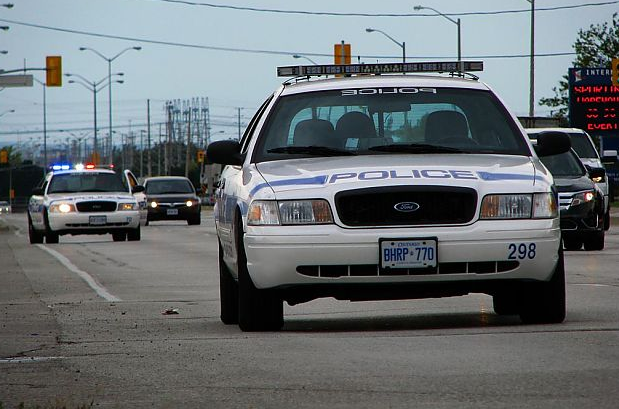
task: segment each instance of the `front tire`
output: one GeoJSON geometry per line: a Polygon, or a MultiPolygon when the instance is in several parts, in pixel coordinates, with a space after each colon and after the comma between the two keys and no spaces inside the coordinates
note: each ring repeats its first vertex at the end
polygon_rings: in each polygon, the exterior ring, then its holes
{"type": "Polygon", "coordinates": [[[521,308],[521,303],[522,303],[519,291],[513,292],[504,292],[498,293],[493,295],[493,309],[497,315],[518,315],[521,308]]]}
{"type": "Polygon", "coordinates": [[[269,290],[263,290],[256,288],[248,272],[246,254],[244,249],[243,232],[243,227],[239,217],[237,223],[238,294],[239,303],[238,304],[238,323],[241,330],[246,332],[251,331],[275,331],[280,330],[284,323],[283,316],[283,301],[275,294],[269,290]]]}
{"type": "Polygon", "coordinates": [[[596,232],[591,235],[584,240],[584,249],[588,251],[596,251],[603,250],[605,246],[605,231],[601,230],[603,231],[596,232]]]}
{"type": "Polygon", "coordinates": [[[33,226],[32,223],[30,216],[28,216],[28,226],[29,240],[30,244],[36,244],[43,243],[44,236],[43,233],[39,232],[36,231],[33,226]]]}
{"type": "Polygon", "coordinates": [[[564,321],[566,313],[565,276],[563,251],[559,249],[559,257],[555,270],[551,278],[548,282],[534,283],[526,284],[523,288],[523,304],[520,316],[523,323],[528,324],[545,324],[560,323],[564,321]]]}
{"type": "Polygon", "coordinates": [[[120,231],[122,232],[113,232],[112,234],[113,240],[114,242],[118,242],[125,241],[127,237],[127,233],[124,231],[120,231]]]}
{"type": "Polygon", "coordinates": [[[583,241],[579,239],[573,238],[567,239],[569,238],[563,238],[563,243],[565,250],[571,251],[580,250],[582,246],[583,242],[583,241]]]}
{"type": "Polygon", "coordinates": [[[140,241],[141,237],[141,234],[140,227],[138,224],[138,227],[134,229],[129,230],[127,233],[127,240],[130,241],[140,241]]]}
{"type": "Polygon", "coordinates": [[[238,324],[239,310],[239,293],[237,281],[232,276],[228,268],[224,263],[223,254],[221,243],[219,243],[219,264],[220,286],[220,317],[222,322],[227,325],[234,324],[238,324]]]}
{"type": "Polygon", "coordinates": [[[192,216],[189,218],[187,220],[188,225],[200,225],[201,223],[201,218],[199,213],[197,216],[192,216]]]}

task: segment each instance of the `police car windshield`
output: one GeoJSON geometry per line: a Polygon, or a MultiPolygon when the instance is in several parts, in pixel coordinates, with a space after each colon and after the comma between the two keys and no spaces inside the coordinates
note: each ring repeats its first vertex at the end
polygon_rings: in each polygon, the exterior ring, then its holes
{"type": "Polygon", "coordinates": [[[55,193],[70,193],[93,192],[125,192],[127,191],[118,175],[114,173],[105,173],[89,172],[87,173],[80,173],[58,174],[54,175],[51,180],[47,192],[48,194],[55,193]]]}
{"type": "Polygon", "coordinates": [[[146,187],[146,194],[165,194],[192,193],[195,191],[193,187],[189,181],[181,179],[176,180],[152,180],[147,182],[146,187]]]}
{"type": "Polygon", "coordinates": [[[385,88],[331,90],[289,95],[281,98],[271,112],[259,137],[253,160],[259,162],[322,155],[315,148],[313,152],[295,147],[323,147],[324,156],[333,156],[333,152],[344,151],[360,155],[439,153],[489,153],[519,155],[530,155],[530,151],[511,116],[493,94],[487,91],[470,89],[436,88],[385,88]]]}
{"type": "Polygon", "coordinates": [[[554,177],[575,178],[581,177],[585,175],[585,170],[577,156],[573,151],[569,151],[560,155],[556,155],[542,157],[541,160],[554,177]]]}

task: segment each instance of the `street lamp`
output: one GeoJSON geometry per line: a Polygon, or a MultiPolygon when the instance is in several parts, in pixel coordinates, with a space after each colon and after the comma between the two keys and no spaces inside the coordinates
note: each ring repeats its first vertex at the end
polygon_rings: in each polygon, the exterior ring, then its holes
{"type": "MultiPolygon", "coordinates": [[[[97,137],[97,93],[112,83],[110,80],[111,76],[107,76],[98,81],[91,81],[84,77],[78,74],[67,73],[65,76],[70,77],[76,77],[81,79],[77,81],[72,79],[67,82],[72,83],[76,83],[81,85],[93,93],[94,119],[93,163],[97,164],[99,163],[97,137]],[[102,85],[105,80],[109,82],[106,84],[102,85]]],[[[123,76],[125,73],[116,73],[110,75],[114,76],[123,76]]],[[[125,81],[119,80],[115,80],[116,83],[122,83],[125,81]]]]}
{"type": "Polygon", "coordinates": [[[16,111],[13,109],[9,109],[11,110],[7,110],[1,113],[0,112],[0,117],[1,117],[8,113],[13,113],[16,111]]]}
{"type": "MultiPolygon", "coordinates": [[[[112,62],[126,52],[132,50],[139,51],[143,48],[139,46],[134,46],[122,50],[112,57],[110,58],[106,56],[98,51],[92,48],[88,47],[80,47],[79,50],[82,51],[89,50],[108,62],[108,90],[109,127],[109,139],[108,143],[111,149],[113,145],[112,138],[113,131],[112,133],[112,95],[111,68],[112,62]]],[[[109,161],[111,165],[113,159],[113,155],[111,151],[109,155],[110,156],[109,161]]]]}
{"type": "Polygon", "coordinates": [[[293,58],[297,59],[302,58],[307,60],[313,64],[316,65],[318,65],[315,61],[308,57],[304,55],[295,54],[294,53],[293,58]]]}
{"type": "Polygon", "coordinates": [[[8,26],[0,26],[0,30],[7,31],[11,28],[8,26]]]}
{"type": "Polygon", "coordinates": [[[527,0],[531,5],[531,11],[530,34],[530,79],[529,102],[529,116],[533,122],[534,114],[534,24],[535,0],[527,0]]]}
{"type": "Polygon", "coordinates": [[[46,84],[43,82],[35,78],[33,78],[35,82],[41,85],[43,90],[43,132],[44,140],[43,144],[44,156],[44,164],[43,162],[44,174],[48,173],[47,172],[48,161],[47,154],[47,138],[46,115],[46,84]]]}
{"type": "Polygon", "coordinates": [[[374,32],[378,32],[382,34],[402,48],[402,58],[403,58],[402,62],[405,63],[406,59],[405,42],[400,43],[388,34],[385,32],[379,29],[370,28],[366,28],[366,32],[370,33],[374,32]]]}
{"type": "Polygon", "coordinates": [[[458,52],[458,60],[460,67],[460,72],[464,72],[464,69],[461,58],[461,22],[459,17],[456,21],[450,17],[431,7],[418,5],[414,7],[414,11],[419,11],[425,9],[433,11],[439,15],[445,18],[451,22],[457,25],[458,52]]]}
{"type": "Polygon", "coordinates": [[[0,54],[6,55],[7,53],[8,55],[8,51],[6,50],[0,50],[0,54]]]}

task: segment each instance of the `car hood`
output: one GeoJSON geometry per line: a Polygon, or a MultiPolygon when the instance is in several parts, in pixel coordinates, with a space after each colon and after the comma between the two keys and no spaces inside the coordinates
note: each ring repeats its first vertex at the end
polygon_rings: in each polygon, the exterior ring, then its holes
{"type": "Polygon", "coordinates": [[[48,200],[53,201],[59,200],[70,201],[100,200],[128,200],[130,201],[135,200],[131,194],[122,192],[83,192],[81,193],[53,193],[47,195],[48,200]]]}
{"type": "Polygon", "coordinates": [[[474,188],[480,193],[484,193],[480,186],[491,184],[496,187],[507,185],[507,190],[518,191],[531,191],[536,184],[547,190],[552,182],[552,178],[538,161],[534,164],[532,158],[522,156],[478,154],[430,154],[426,155],[367,155],[352,157],[305,158],[301,159],[265,162],[255,165],[265,182],[252,188],[252,195],[265,187],[269,187],[276,193],[305,189],[337,186],[336,190],[370,187],[408,184],[423,185],[465,186],[474,188]]]}
{"type": "Polygon", "coordinates": [[[558,191],[561,192],[573,192],[587,190],[594,190],[594,184],[588,177],[584,176],[576,178],[569,178],[565,177],[555,176],[554,181],[558,191]]]}

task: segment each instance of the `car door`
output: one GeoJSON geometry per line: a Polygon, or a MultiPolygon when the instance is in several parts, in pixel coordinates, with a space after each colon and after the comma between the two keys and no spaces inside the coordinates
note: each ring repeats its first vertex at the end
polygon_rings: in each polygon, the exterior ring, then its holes
{"type": "MultiPolygon", "coordinates": [[[[135,198],[137,199],[139,207],[140,223],[143,227],[146,223],[148,214],[146,205],[146,197],[144,191],[132,193],[135,198]]],[[[131,192],[133,192],[133,188],[139,184],[137,179],[131,171],[127,169],[123,172],[127,186],[128,186],[131,192]]]]}

